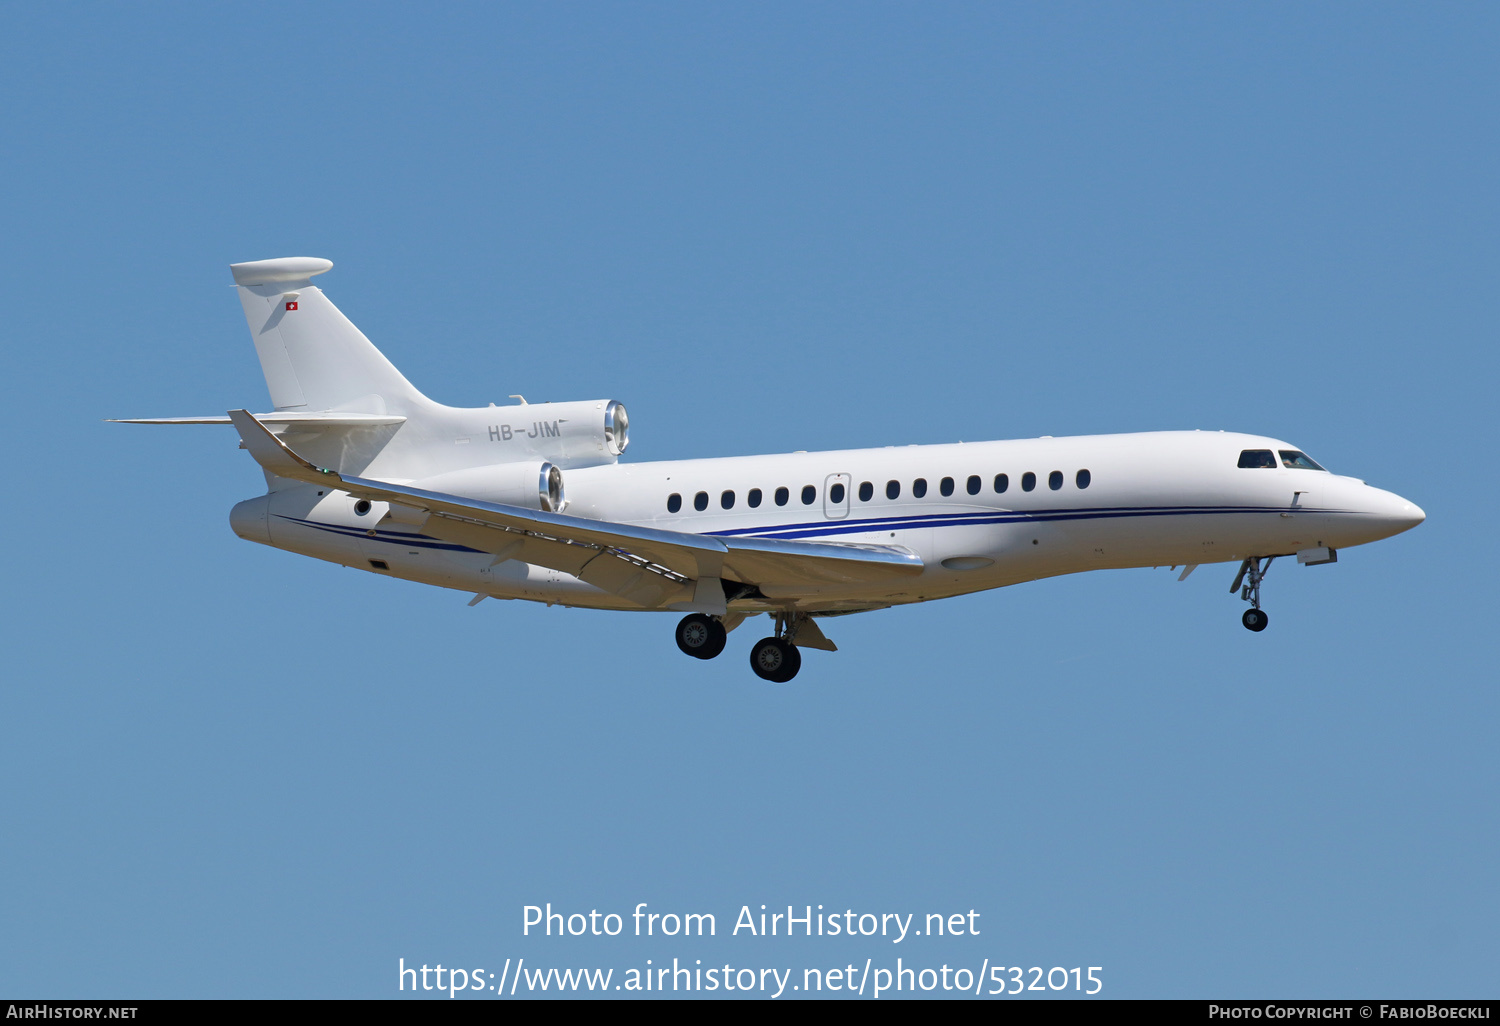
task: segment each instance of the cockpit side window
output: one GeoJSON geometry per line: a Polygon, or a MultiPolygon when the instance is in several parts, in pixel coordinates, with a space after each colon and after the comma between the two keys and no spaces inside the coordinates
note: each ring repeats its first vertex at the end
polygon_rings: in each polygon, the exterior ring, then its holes
{"type": "Polygon", "coordinates": [[[1305,469],[1326,472],[1324,468],[1302,452],[1293,450],[1280,450],[1279,454],[1284,466],[1291,469],[1305,469]]]}
{"type": "Polygon", "coordinates": [[[1245,450],[1239,455],[1238,468],[1276,468],[1277,464],[1274,453],[1269,450],[1245,450]]]}

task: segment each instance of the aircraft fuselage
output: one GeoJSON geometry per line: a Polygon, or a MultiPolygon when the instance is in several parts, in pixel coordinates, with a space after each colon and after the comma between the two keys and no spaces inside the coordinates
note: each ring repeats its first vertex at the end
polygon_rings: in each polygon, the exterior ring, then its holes
{"type": "MultiPolygon", "coordinates": [[[[929,600],[1093,569],[1207,564],[1358,545],[1396,534],[1422,521],[1423,511],[1400,496],[1327,471],[1285,466],[1279,453],[1298,450],[1278,439],[1236,433],[1189,431],[1012,440],[593,466],[566,472],[569,515],[718,537],[758,537],[900,546],[918,555],[926,567],[920,575],[890,586],[768,587],[729,601],[732,611],[838,612],[929,600]],[[1273,453],[1275,466],[1239,467],[1245,451],[1273,453]]],[[[303,484],[239,504],[232,518],[237,533],[251,540],[360,569],[484,595],[604,609],[641,608],[560,571],[508,560],[425,535],[416,527],[356,512],[355,498],[303,484]]]]}

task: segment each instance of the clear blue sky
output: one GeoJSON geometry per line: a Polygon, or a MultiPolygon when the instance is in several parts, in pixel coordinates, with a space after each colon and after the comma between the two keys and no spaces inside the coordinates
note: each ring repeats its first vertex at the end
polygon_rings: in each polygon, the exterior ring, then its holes
{"type": "Polygon", "coordinates": [[[1107,996],[1496,996],[1499,969],[1495,381],[1500,16],[1492,4],[1086,4],[13,6],[0,37],[0,242],[10,558],[0,599],[0,993],[15,996],[390,996],[406,963],[643,966],[645,958],[806,967],[904,956],[908,965],[1103,965],[1107,996]],[[102,418],[206,414],[269,402],[226,265],[293,253],[333,258],[326,292],[428,395],[451,404],[612,397],[630,406],[634,460],[1168,428],[1238,429],[1284,436],[1327,465],[1418,501],[1427,524],[1314,569],[1278,565],[1266,582],[1271,629],[1251,636],[1227,587],[1234,567],[1095,573],[829,623],[839,654],[810,653],[794,685],[765,685],[745,665],[755,620],[709,665],[675,651],[672,618],[499,603],[363,574],[238,541],[226,513],[263,484],[228,428],[123,428],[102,418]],[[723,937],[742,904],[908,913],[979,910],[981,936],[904,943],[723,937]],[[722,936],[705,942],[522,939],[521,906],[549,902],[565,910],[715,912],[722,936]]]}

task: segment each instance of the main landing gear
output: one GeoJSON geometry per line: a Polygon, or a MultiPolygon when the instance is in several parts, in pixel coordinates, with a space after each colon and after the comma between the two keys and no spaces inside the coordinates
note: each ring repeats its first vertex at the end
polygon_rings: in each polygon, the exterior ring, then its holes
{"type": "Polygon", "coordinates": [[[1268,615],[1261,609],[1260,588],[1265,575],[1276,557],[1252,557],[1244,560],[1229,591],[1239,592],[1241,599],[1252,603],[1252,608],[1245,611],[1242,617],[1242,623],[1248,629],[1254,632],[1261,632],[1267,628],[1269,621],[1268,615]]]}
{"type": "Polygon", "coordinates": [[[767,637],[753,644],[750,653],[750,663],[754,672],[763,679],[776,683],[786,683],[793,679],[801,668],[801,654],[791,641],[777,637],[767,637]]]}
{"type": "MultiPolygon", "coordinates": [[[[776,613],[775,618],[775,635],[758,641],[750,649],[750,663],[753,671],[761,678],[776,683],[790,682],[801,668],[801,655],[794,643],[798,630],[812,621],[804,614],[776,613]]],[[[683,618],[678,624],[675,635],[678,646],[684,653],[699,659],[711,659],[721,654],[725,646],[728,632],[722,618],[695,613],[683,618]]],[[[830,645],[813,624],[809,642],[831,649],[830,645]]],[[[743,616],[734,614],[730,627],[736,625],[743,616]]]]}
{"type": "Polygon", "coordinates": [[[684,617],[676,627],[676,643],[685,654],[701,659],[711,659],[721,654],[727,642],[727,632],[720,618],[695,613],[684,617]]]}
{"type": "Polygon", "coordinates": [[[761,639],[753,645],[750,652],[750,663],[753,671],[761,678],[776,683],[787,683],[796,676],[801,666],[801,655],[794,642],[799,629],[811,619],[804,615],[791,615],[784,613],[775,613],[775,636],[761,639]]]}

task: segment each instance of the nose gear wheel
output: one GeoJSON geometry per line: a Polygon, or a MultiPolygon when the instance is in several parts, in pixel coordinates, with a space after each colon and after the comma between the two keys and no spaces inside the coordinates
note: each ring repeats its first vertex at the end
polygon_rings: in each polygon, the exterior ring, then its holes
{"type": "Polygon", "coordinates": [[[1244,560],[1231,586],[1230,592],[1239,592],[1241,599],[1252,603],[1252,608],[1246,611],[1242,617],[1242,623],[1247,629],[1259,633],[1267,628],[1269,620],[1268,616],[1261,608],[1261,586],[1264,578],[1276,556],[1269,557],[1252,557],[1244,560]]]}

